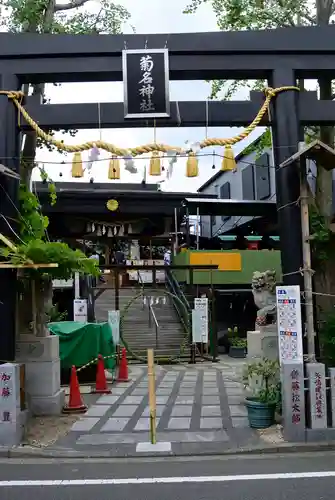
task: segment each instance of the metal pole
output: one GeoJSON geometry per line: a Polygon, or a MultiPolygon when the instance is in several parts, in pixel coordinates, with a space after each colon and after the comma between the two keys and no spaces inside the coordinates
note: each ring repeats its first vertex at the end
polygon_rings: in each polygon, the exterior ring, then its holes
{"type": "MultiPolygon", "coordinates": [[[[302,250],[303,254],[303,274],[304,282],[305,304],[305,314],[307,343],[308,361],[311,362],[315,362],[315,343],[314,320],[313,297],[311,258],[310,240],[309,219],[308,192],[308,187],[306,175],[306,163],[304,159],[300,161],[301,179],[300,197],[301,217],[302,250]]],[[[300,143],[300,149],[303,143],[300,143]]]]}
{"type": "Polygon", "coordinates": [[[120,276],[118,267],[114,269],[115,289],[114,287],[115,293],[115,310],[119,310],[119,276],[120,276]]]}
{"type": "Polygon", "coordinates": [[[175,238],[174,255],[178,254],[177,253],[178,243],[178,221],[177,212],[177,208],[174,209],[174,213],[175,231],[175,238]]]}
{"type": "Polygon", "coordinates": [[[210,345],[212,357],[212,362],[218,362],[218,339],[217,334],[216,311],[216,301],[215,290],[213,284],[213,270],[210,270],[210,280],[211,300],[210,304],[211,308],[211,333],[212,333],[210,341],[210,345]]]}
{"type": "Polygon", "coordinates": [[[198,251],[199,249],[199,235],[200,227],[199,220],[200,214],[199,207],[197,207],[197,222],[196,229],[197,227],[196,242],[196,247],[198,251]]]}
{"type": "Polygon", "coordinates": [[[187,206],[186,213],[186,244],[188,251],[190,248],[190,226],[189,219],[190,215],[189,214],[189,210],[187,206]]]}
{"type": "Polygon", "coordinates": [[[79,299],[80,297],[80,280],[79,273],[76,272],[74,276],[75,292],[75,299],[79,299]]]}
{"type": "Polygon", "coordinates": [[[156,404],[155,381],[155,377],[154,358],[153,349],[148,349],[147,352],[148,376],[149,401],[150,417],[150,436],[151,444],[156,444],[156,404]]]}

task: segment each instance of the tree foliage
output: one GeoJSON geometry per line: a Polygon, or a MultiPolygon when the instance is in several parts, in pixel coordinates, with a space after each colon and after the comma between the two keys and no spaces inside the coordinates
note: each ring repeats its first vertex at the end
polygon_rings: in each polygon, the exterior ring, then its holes
{"type": "Polygon", "coordinates": [[[79,34],[116,34],[122,32],[122,26],[124,22],[130,19],[130,13],[121,5],[109,0],[100,0],[98,14],[86,8],[89,0],[71,0],[67,3],[59,3],[54,0],[0,0],[1,25],[7,30],[16,33],[26,32],[41,33],[51,33],[58,34],[62,33],[79,34]]]}
{"type": "MultiPolygon", "coordinates": [[[[123,24],[130,19],[130,14],[123,6],[110,0],[97,0],[98,9],[89,8],[89,0],[69,0],[65,3],[60,3],[55,0],[0,0],[0,27],[4,30],[14,33],[59,34],[121,34],[123,24]]],[[[54,269],[37,271],[37,274],[47,274],[54,277],[69,278],[74,271],[86,274],[99,275],[99,270],[95,262],[88,258],[79,250],[72,250],[66,243],[54,242],[49,242],[46,231],[49,223],[48,218],[42,215],[38,199],[29,189],[31,171],[37,166],[35,162],[36,149],[42,145],[35,132],[31,131],[26,134],[22,142],[21,161],[21,175],[22,181],[19,193],[19,221],[20,243],[16,244],[17,252],[12,252],[9,248],[0,247],[0,254],[14,264],[21,264],[26,262],[43,263],[58,263],[59,267],[54,269]]],[[[49,184],[50,198],[51,204],[56,203],[56,189],[44,167],[40,167],[41,179],[49,184]]],[[[46,86],[43,83],[25,87],[25,93],[38,94],[46,102],[44,92],[46,86]]],[[[55,132],[49,131],[50,135],[55,132]]],[[[70,131],[72,135],[76,132],[70,131]]]]}
{"type": "MultiPolygon", "coordinates": [[[[195,13],[203,4],[210,5],[216,17],[218,28],[224,31],[258,30],[324,24],[329,24],[333,19],[335,8],[334,0],[223,0],[191,0],[188,6],[184,9],[184,13],[189,14],[195,13]]],[[[212,91],[212,98],[217,96],[222,90],[223,94],[223,98],[230,98],[242,87],[248,86],[257,89],[261,82],[241,81],[229,82],[225,80],[213,82],[212,91]]]]}
{"type": "MultiPolygon", "coordinates": [[[[92,2],[89,9],[89,0],[69,0],[65,3],[61,3],[56,0],[0,0],[0,28],[13,33],[35,33],[40,34],[44,33],[61,34],[118,34],[122,32],[123,24],[130,19],[130,13],[121,5],[110,0],[97,0],[98,9],[92,9],[92,2]]],[[[21,176],[25,184],[29,186],[32,171],[35,167],[36,151],[42,144],[35,132],[28,132],[23,139],[21,170],[21,176]]],[[[31,86],[26,85],[24,89],[25,93],[39,95],[42,100],[46,102],[44,83],[31,86]]],[[[45,145],[51,150],[56,149],[52,146],[45,145]]],[[[54,131],[49,130],[48,134],[53,135],[54,131]]],[[[73,136],[76,131],[61,131],[70,132],[73,136]]],[[[41,177],[45,180],[45,175],[41,177]]],[[[55,200],[51,198],[52,203],[55,200]]]]}

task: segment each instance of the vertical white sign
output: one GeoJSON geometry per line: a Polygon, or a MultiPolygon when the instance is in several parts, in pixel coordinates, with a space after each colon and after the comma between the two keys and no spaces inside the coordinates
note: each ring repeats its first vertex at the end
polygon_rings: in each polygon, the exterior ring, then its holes
{"type": "Polygon", "coordinates": [[[110,311],[108,311],[108,322],[111,328],[114,345],[119,345],[120,343],[120,311],[114,310],[110,311]]]}
{"type": "Polygon", "coordinates": [[[75,299],[73,302],[73,311],[74,321],[84,323],[86,323],[88,315],[87,314],[87,300],[85,299],[75,299]]]}
{"type": "Polygon", "coordinates": [[[208,298],[195,298],[194,301],[194,306],[195,310],[199,310],[201,311],[200,320],[201,335],[202,339],[201,342],[204,343],[208,343],[208,298]]]}
{"type": "Polygon", "coordinates": [[[202,343],[202,330],[201,319],[202,313],[201,309],[193,309],[192,312],[192,342],[195,343],[202,343]]]}
{"type": "Polygon", "coordinates": [[[303,362],[302,328],[301,317],[301,311],[300,288],[298,285],[293,285],[289,286],[277,286],[276,289],[277,313],[277,321],[280,363],[284,362],[301,363],[303,362]]]}

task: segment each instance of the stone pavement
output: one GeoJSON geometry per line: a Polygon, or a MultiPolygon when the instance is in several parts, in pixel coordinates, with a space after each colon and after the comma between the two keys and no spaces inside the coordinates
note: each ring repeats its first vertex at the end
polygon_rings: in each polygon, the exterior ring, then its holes
{"type": "MultiPolygon", "coordinates": [[[[179,454],[207,453],[256,445],[259,440],[258,435],[249,428],[245,408],[242,402],[244,398],[241,376],[243,361],[226,358],[226,361],[217,364],[203,363],[162,367],[156,367],[157,440],[172,443],[172,453],[179,454]]],[[[82,417],[74,423],[69,433],[55,443],[54,448],[70,449],[80,451],[109,452],[114,456],[125,456],[134,454],[138,442],[149,442],[149,418],[147,369],[143,366],[132,366],[130,370],[131,381],[127,383],[117,383],[112,386],[112,394],[100,396],[82,417]]]]}

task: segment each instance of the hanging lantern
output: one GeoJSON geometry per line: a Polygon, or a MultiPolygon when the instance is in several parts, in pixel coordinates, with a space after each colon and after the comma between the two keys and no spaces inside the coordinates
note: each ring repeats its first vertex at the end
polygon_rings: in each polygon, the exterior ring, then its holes
{"type": "Polygon", "coordinates": [[[118,158],[116,157],[114,157],[109,161],[108,178],[111,180],[116,180],[120,179],[120,163],[118,158]]]}
{"type": "Polygon", "coordinates": [[[112,228],[110,227],[108,228],[107,237],[111,238],[109,237],[113,237],[113,235],[112,228]]]}
{"type": "Polygon", "coordinates": [[[120,226],[118,234],[118,236],[124,236],[124,226],[120,226]]]}
{"type": "Polygon", "coordinates": [[[153,152],[152,155],[150,162],[150,167],[149,174],[152,176],[160,176],[161,174],[161,161],[160,157],[159,152],[153,152]]]}
{"type": "Polygon", "coordinates": [[[100,226],[98,226],[97,231],[97,236],[102,236],[102,231],[100,226]]]}
{"type": "Polygon", "coordinates": [[[196,153],[191,152],[188,157],[186,165],[186,176],[189,177],[197,177],[199,172],[198,165],[198,160],[195,154],[196,153]]]}
{"type": "Polygon", "coordinates": [[[236,170],[236,163],[233,150],[231,145],[226,145],[224,152],[224,156],[222,161],[221,170],[222,171],[232,171],[236,170]]]}
{"type": "Polygon", "coordinates": [[[74,155],[72,163],[72,177],[75,178],[82,178],[84,174],[83,170],[82,157],[80,152],[76,152],[74,155]]]}

